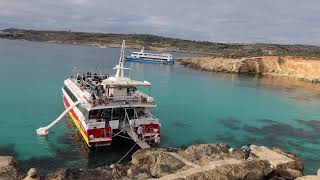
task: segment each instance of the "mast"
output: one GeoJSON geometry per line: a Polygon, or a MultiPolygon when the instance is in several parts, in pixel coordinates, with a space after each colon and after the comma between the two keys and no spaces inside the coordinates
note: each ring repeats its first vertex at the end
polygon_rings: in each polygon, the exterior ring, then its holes
{"type": "Polygon", "coordinates": [[[124,77],[124,69],[128,69],[123,66],[124,62],[125,41],[124,39],[122,43],[121,50],[119,60],[119,64],[113,69],[117,69],[116,76],[117,77],[124,77]]]}

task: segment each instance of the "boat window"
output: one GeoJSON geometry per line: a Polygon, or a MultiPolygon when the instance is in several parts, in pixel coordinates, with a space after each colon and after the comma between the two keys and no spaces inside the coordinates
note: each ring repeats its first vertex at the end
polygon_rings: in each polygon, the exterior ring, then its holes
{"type": "Polygon", "coordinates": [[[64,90],[67,94],[72,100],[74,102],[78,101],[77,100],[76,96],[69,90],[69,88],[64,85],[63,88],[64,90]]]}
{"type": "Polygon", "coordinates": [[[91,110],[89,113],[89,119],[102,119],[102,115],[101,110],[91,110]]]}
{"type": "Polygon", "coordinates": [[[103,120],[110,121],[111,119],[111,109],[100,109],[96,110],[93,110],[89,111],[89,119],[103,120]]]}
{"type": "Polygon", "coordinates": [[[77,107],[82,114],[85,115],[86,115],[88,111],[84,108],[80,105],[82,104],[78,104],[77,107]]]}
{"type": "Polygon", "coordinates": [[[112,114],[112,119],[120,119],[118,120],[124,119],[124,109],[122,108],[114,108],[112,114]]]}

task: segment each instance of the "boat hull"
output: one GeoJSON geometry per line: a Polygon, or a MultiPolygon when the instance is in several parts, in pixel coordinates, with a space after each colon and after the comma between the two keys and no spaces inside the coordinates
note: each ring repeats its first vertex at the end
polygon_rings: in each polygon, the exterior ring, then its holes
{"type": "Polygon", "coordinates": [[[170,65],[174,64],[174,61],[172,60],[167,61],[169,60],[158,59],[144,58],[139,58],[127,57],[126,56],[125,61],[129,62],[133,62],[148,63],[166,64],[170,65]]]}
{"type": "MultiPolygon", "coordinates": [[[[104,129],[98,129],[86,130],[86,128],[84,128],[75,111],[73,110],[75,109],[71,109],[68,113],[71,121],[72,121],[73,124],[77,129],[82,138],[88,147],[104,146],[108,146],[112,143],[111,139],[106,141],[99,141],[91,142],[89,138],[90,135],[92,135],[96,136],[97,132],[96,131],[106,130],[104,129]]],[[[67,108],[71,105],[70,104],[66,96],[64,94],[63,98],[63,102],[66,109],[67,108]]],[[[112,133],[112,132],[111,128],[106,131],[109,131],[112,133]]],[[[111,136],[112,138],[112,135],[111,136]]]]}

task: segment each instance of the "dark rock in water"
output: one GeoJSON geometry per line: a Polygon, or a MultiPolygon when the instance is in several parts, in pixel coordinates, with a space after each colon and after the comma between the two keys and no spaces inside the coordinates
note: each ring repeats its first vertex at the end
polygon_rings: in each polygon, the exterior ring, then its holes
{"type": "Polygon", "coordinates": [[[299,120],[295,120],[302,124],[304,124],[308,126],[313,129],[314,129],[315,132],[319,134],[320,132],[320,121],[314,120],[303,120],[297,119],[299,120]]]}
{"type": "Polygon", "coordinates": [[[180,122],[174,122],[173,125],[180,128],[191,128],[192,126],[188,124],[180,122]]]}
{"type": "Polygon", "coordinates": [[[15,149],[15,145],[13,144],[8,144],[4,145],[1,145],[0,148],[0,156],[14,156],[16,157],[18,155],[15,149]]]}
{"type": "Polygon", "coordinates": [[[224,125],[226,127],[233,130],[237,130],[241,128],[241,121],[236,119],[232,117],[227,117],[229,118],[222,118],[217,120],[224,125]]]}
{"type": "MultiPolygon", "coordinates": [[[[303,167],[302,161],[293,154],[287,153],[277,148],[271,149],[261,146],[252,146],[252,153],[248,160],[243,160],[243,154],[235,150],[226,144],[200,144],[196,145],[191,145],[185,148],[175,148],[141,149],[137,151],[132,155],[132,159],[130,163],[124,165],[118,164],[110,166],[104,166],[92,169],[58,169],[41,178],[50,179],[107,179],[147,179],[151,178],[172,179],[188,179],[192,180],[201,179],[211,179],[215,180],[226,179],[250,179],[254,180],[267,179],[292,179],[302,175],[303,167]]],[[[0,158],[0,179],[22,179],[24,176],[27,179],[39,179],[35,169],[31,168],[27,175],[18,171],[16,165],[16,161],[11,157],[5,156],[0,158]]]]}
{"type": "Polygon", "coordinates": [[[307,131],[305,130],[300,128],[296,128],[288,124],[282,123],[276,123],[274,124],[270,124],[260,127],[260,128],[252,126],[246,125],[243,126],[243,129],[248,132],[254,134],[264,136],[272,136],[276,134],[278,135],[276,136],[290,137],[299,138],[309,140],[313,140],[317,138],[317,134],[313,133],[315,132],[307,131]]]}
{"type": "Polygon", "coordinates": [[[257,119],[257,121],[265,123],[269,123],[269,124],[273,123],[277,123],[277,122],[271,119],[265,118],[261,118],[263,119],[257,119]]]}

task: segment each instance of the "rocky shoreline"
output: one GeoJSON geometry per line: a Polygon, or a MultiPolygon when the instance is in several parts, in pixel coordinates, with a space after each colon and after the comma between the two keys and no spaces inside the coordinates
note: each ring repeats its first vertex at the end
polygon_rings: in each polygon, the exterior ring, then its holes
{"type": "Polygon", "coordinates": [[[286,56],[282,57],[278,56],[260,56],[262,57],[234,58],[210,57],[190,57],[177,59],[181,64],[187,67],[207,71],[217,72],[236,73],[244,73],[266,75],[279,76],[296,78],[302,80],[309,82],[318,83],[320,82],[320,58],[308,58],[286,56]]]}
{"type": "Polygon", "coordinates": [[[145,149],[141,149],[135,152],[132,156],[132,160],[126,164],[119,164],[99,167],[94,169],[74,169],[64,168],[58,169],[44,176],[39,176],[35,168],[31,168],[28,173],[23,172],[18,169],[18,163],[13,157],[7,156],[0,157],[0,179],[4,180],[19,179],[88,179],[181,179],[186,179],[190,180],[203,179],[214,179],[218,180],[223,179],[266,179],[279,180],[294,179],[300,177],[300,179],[310,178],[312,176],[302,177],[303,173],[303,163],[301,159],[293,154],[285,152],[277,148],[269,148],[262,146],[252,146],[252,153],[248,160],[243,160],[241,152],[235,150],[226,144],[200,144],[198,145],[191,145],[182,149],[169,148],[145,149]]]}

